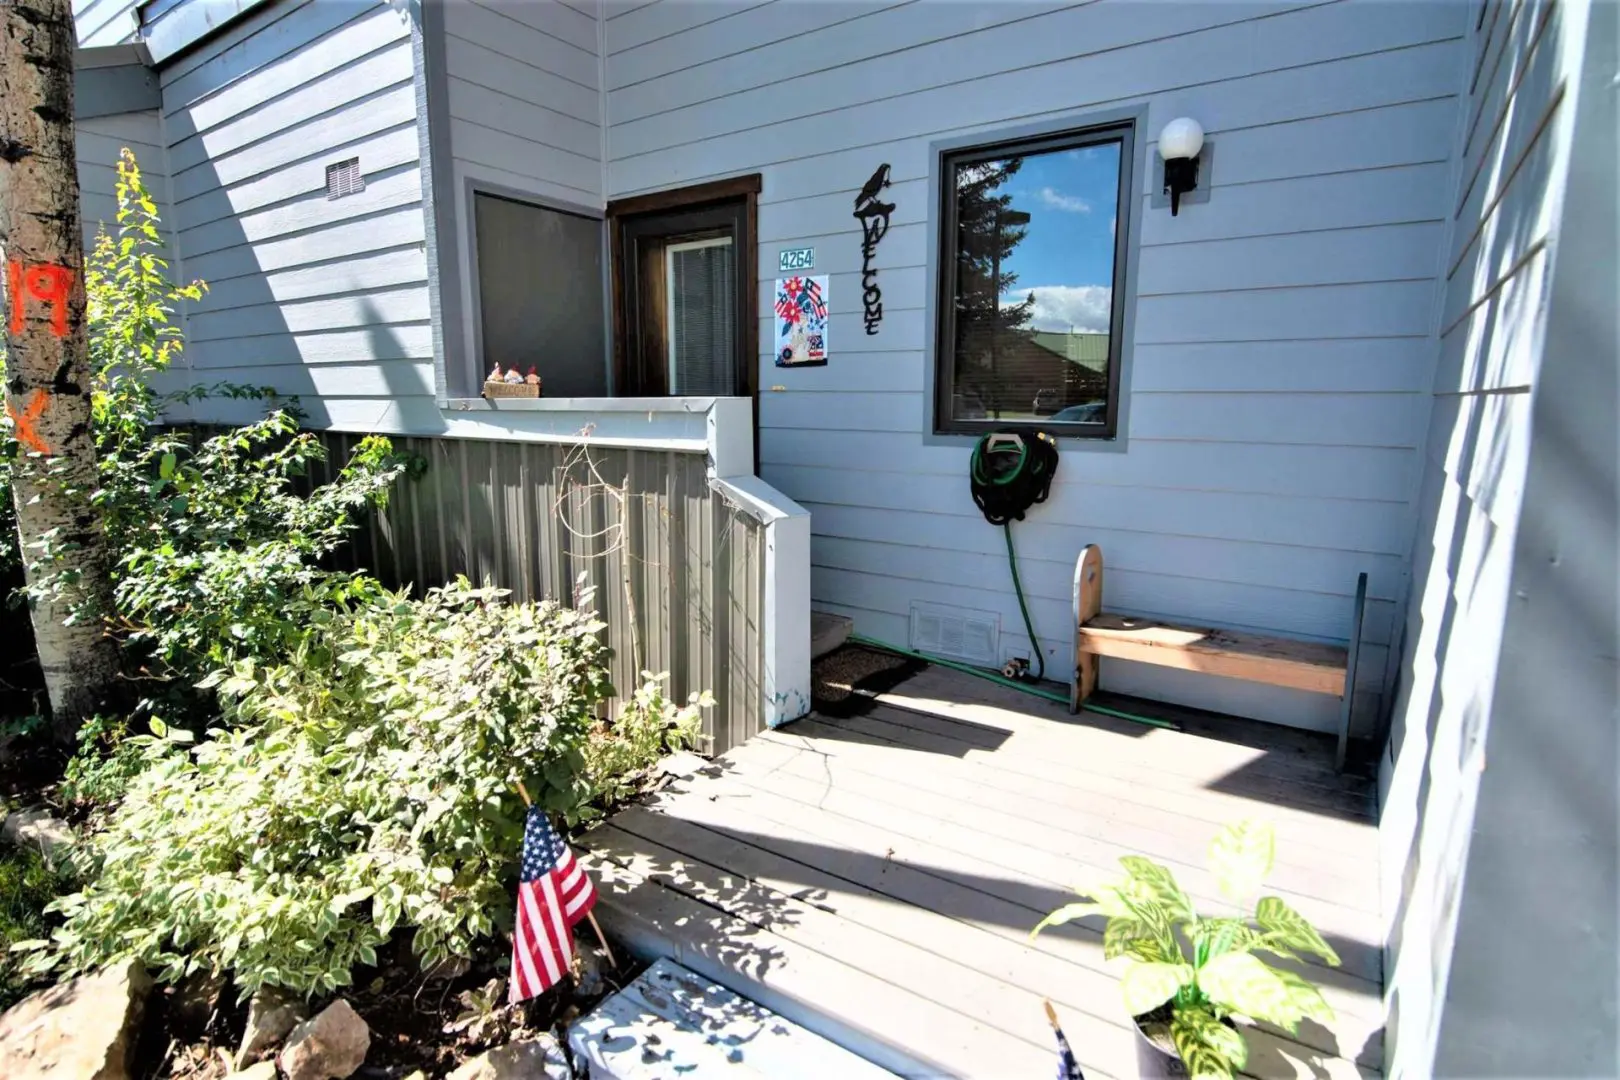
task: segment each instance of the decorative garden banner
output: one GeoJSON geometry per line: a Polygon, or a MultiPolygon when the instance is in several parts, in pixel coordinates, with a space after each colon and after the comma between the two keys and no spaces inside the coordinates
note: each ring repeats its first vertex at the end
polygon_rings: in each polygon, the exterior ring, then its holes
{"type": "Polygon", "coordinates": [[[777,366],[824,366],[827,362],[828,299],[829,281],[828,276],[796,276],[777,280],[774,308],[776,318],[775,353],[777,366]]]}

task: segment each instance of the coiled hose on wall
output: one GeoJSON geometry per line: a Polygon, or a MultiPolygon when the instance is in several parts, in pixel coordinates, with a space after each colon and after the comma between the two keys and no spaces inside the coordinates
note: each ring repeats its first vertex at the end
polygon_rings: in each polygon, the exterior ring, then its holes
{"type": "MultiPolygon", "coordinates": [[[[1030,507],[1046,500],[1059,462],[1055,440],[1041,432],[1030,438],[1015,432],[992,432],[980,437],[970,458],[970,483],[973,499],[988,521],[1003,528],[1011,577],[1036,664],[1036,680],[1044,679],[1044,655],[1037,638],[1021,584],[1011,532],[1011,521],[1023,520],[1030,507]]],[[[969,674],[1057,703],[1069,705],[1069,696],[965,663],[943,659],[853,633],[848,640],[969,674]]],[[[1153,727],[1180,730],[1172,723],[1086,702],[1086,710],[1153,727]]]]}
{"type": "Polygon", "coordinates": [[[1036,679],[1044,678],[1044,654],[1037,639],[1020,580],[1011,530],[1012,520],[1023,520],[1030,507],[1045,501],[1058,466],[1058,453],[1055,441],[1043,433],[1028,437],[1012,432],[991,432],[981,437],[974,446],[970,461],[970,489],[975,503],[989,522],[1002,526],[1013,585],[1036,664],[1036,679]]]}

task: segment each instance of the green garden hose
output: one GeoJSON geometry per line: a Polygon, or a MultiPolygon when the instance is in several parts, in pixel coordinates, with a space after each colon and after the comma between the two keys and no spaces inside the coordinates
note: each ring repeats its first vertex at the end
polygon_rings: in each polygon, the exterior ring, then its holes
{"type": "MultiPolygon", "coordinates": [[[[977,440],[969,459],[969,483],[974,502],[989,523],[1003,527],[1011,577],[1036,665],[1036,679],[1044,679],[1044,653],[1037,638],[1021,583],[1011,531],[1012,520],[1023,520],[1031,506],[1046,501],[1059,462],[1057,444],[1051,436],[1038,432],[1028,436],[1014,431],[987,432],[977,440]]],[[[1069,704],[1069,698],[984,669],[906,649],[853,633],[848,640],[949,668],[1055,702],[1069,704]]],[[[1179,730],[1177,725],[1087,703],[1087,710],[1154,727],[1179,730]]]]}
{"type": "MultiPolygon", "coordinates": [[[[853,632],[848,638],[850,642],[912,658],[984,679],[1043,699],[1067,705],[1070,699],[1067,695],[1004,677],[996,672],[901,647],[853,632]]],[[[1085,710],[1152,727],[1175,731],[1181,730],[1177,724],[1088,703],[1084,706],[1085,710]]]]}
{"type": "Polygon", "coordinates": [[[1044,655],[1036,636],[1021,585],[1011,533],[1011,521],[1003,524],[1004,535],[1011,574],[1024,623],[1036,663],[1037,670],[1036,679],[1044,679],[1044,655]]]}

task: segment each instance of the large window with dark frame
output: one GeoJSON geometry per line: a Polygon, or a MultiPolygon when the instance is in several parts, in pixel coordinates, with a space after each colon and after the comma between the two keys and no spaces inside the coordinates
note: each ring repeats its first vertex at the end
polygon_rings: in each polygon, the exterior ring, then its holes
{"type": "Polygon", "coordinates": [[[1126,123],[950,151],[942,154],[935,431],[969,433],[1012,427],[1040,429],[1065,436],[1109,438],[1117,434],[1126,241],[1131,203],[1132,125],[1126,123]]]}

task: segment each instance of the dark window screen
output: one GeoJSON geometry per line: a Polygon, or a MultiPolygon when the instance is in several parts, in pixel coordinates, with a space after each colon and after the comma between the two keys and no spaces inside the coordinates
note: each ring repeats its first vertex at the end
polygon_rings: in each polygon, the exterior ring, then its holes
{"type": "Polygon", "coordinates": [[[474,195],[481,352],[478,384],[496,363],[505,371],[514,365],[525,375],[532,366],[543,379],[545,397],[599,397],[608,395],[603,284],[603,221],[479,192],[474,195]]]}

